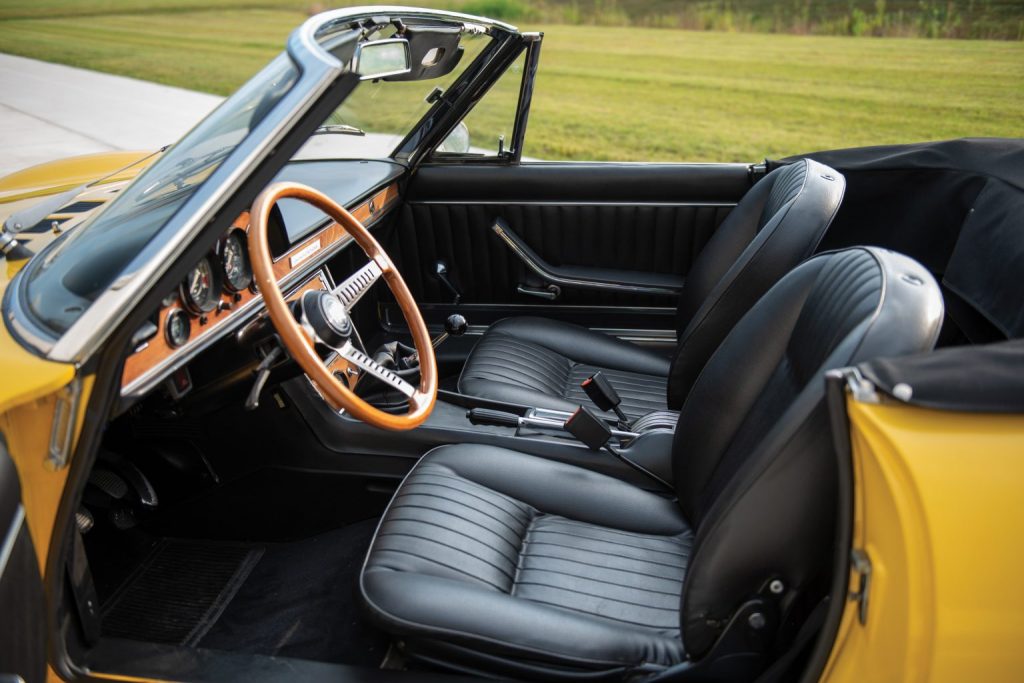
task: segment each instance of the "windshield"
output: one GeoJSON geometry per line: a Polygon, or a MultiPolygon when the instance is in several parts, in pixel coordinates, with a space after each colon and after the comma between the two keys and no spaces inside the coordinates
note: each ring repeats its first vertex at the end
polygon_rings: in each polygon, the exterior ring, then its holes
{"type": "MultiPolygon", "coordinates": [[[[415,80],[378,79],[361,82],[339,107],[333,111],[295,156],[296,160],[348,159],[376,159],[390,157],[401,142],[433,105],[477,58],[492,39],[485,34],[463,35],[458,45],[461,52],[457,67],[436,78],[420,77],[415,80]]],[[[374,39],[390,37],[391,33],[382,31],[373,35],[374,39]]]]}
{"type": "Polygon", "coordinates": [[[300,73],[288,55],[280,55],[171,148],[103,210],[88,221],[53,244],[41,257],[30,262],[25,273],[27,280],[27,305],[39,320],[58,336],[68,329],[94,300],[104,291],[164,225],[293,86],[300,73]]]}

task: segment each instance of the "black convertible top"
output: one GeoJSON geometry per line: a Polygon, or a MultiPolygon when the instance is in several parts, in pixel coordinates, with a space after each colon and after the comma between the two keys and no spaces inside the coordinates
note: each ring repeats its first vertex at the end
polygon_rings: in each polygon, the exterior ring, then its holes
{"type": "Polygon", "coordinates": [[[944,348],[928,353],[889,359],[878,359],[859,366],[861,373],[881,391],[913,405],[947,410],[994,413],[1024,413],[1024,338],[992,344],[944,348]],[[895,387],[901,384],[907,386],[898,391],[895,387]]]}
{"type": "Polygon", "coordinates": [[[908,254],[925,264],[941,283],[946,304],[947,322],[938,351],[911,357],[877,360],[861,365],[862,374],[891,396],[897,384],[907,384],[896,392],[903,401],[927,407],[963,411],[1010,413],[1024,412],[1024,139],[980,138],[824,151],[768,162],[769,170],[807,156],[842,171],[849,184],[843,206],[821,246],[823,250],[865,243],[886,247],[908,254]]]}

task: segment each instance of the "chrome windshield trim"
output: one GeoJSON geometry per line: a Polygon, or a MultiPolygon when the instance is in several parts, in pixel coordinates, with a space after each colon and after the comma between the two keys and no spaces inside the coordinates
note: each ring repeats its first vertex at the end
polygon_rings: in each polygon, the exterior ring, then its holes
{"type": "MultiPolygon", "coordinates": [[[[255,167],[267,157],[300,118],[314,105],[337,78],[351,70],[351,64],[343,64],[316,41],[317,34],[358,20],[395,14],[405,17],[457,21],[474,26],[510,31],[517,30],[509,24],[453,12],[425,10],[398,6],[366,6],[324,12],[308,19],[288,36],[287,51],[300,72],[299,78],[278,104],[239,144],[224,161],[153,237],[115,281],[47,351],[43,343],[35,348],[53,361],[81,364],[116,330],[150,288],[182,254],[255,167]]],[[[353,30],[352,40],[359,35],[353,30]]]]}

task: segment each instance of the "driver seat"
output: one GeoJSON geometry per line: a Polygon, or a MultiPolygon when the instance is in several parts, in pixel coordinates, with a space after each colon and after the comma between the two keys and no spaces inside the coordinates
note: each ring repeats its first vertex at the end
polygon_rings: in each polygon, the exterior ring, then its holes
{"type": "Polygon", "coordinates": [[[824,371],[874,358],[921,352],[933,347],[943,315],[942,299],[934,279],[920,264],[902,255],[874,248],[856,248],[813,257],[781,280],[744,316],[710,359],[679,414],[673,449],[675,499],[578,467],[496,447],[471,444],[440,446],[424,456],[406,477],[381,520],[360,576],[360,592],[370,613],[409,655],[463,670],[492,675],[544,679],[622,679],[725,661],[740,678],[766,665],[765,654],[737,652],[736,644],[759,638],[770,645],[783,622],[824,598],[833,550],[838,471],[825,404],[824,371]]]}

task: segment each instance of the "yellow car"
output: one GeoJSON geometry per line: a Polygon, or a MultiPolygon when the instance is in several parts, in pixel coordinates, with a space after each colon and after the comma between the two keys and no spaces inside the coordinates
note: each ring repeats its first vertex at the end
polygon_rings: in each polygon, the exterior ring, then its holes
{"type": "Polygon", "coordinates": [[[3,321],[0,337],[0,680],[358,680],[899,681],[1018,680],[1023,669],[1024,590],[1019,579],[1024,473],[1024,234],[1024,140],[983,139],[829,151],[752,164],[549,163],[521,158],[543,36],[488,19],[433,10],[374,7],[320,13],[295,30],[284,52],[175,145],[155,154],[102,155],[51,164],[0,179],[3,321]]]}

